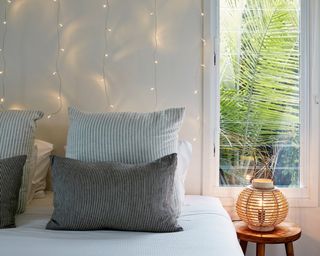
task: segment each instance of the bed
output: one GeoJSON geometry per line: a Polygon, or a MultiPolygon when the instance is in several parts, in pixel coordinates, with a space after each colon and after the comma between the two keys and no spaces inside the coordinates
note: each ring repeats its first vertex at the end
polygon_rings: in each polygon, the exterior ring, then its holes
{"type": "Polygon", "coordinates": [[[168,233],[155,233],[112,231],[92,231],[88,232],[62,231],[57,231],[45,230],[45,226],[49,220],[52,212],[52,193],[48,193],[46,198],[33,200],[24,214],[18,216],[16,222],[17,228],[11,229],[0,230],[0,240],[1,256],[14,256],[27,255],[38,256],[42,255],[51,256],[65,255],[70,256],[77,256],[81,255],[90,256],[110,255],[125,256],[129,255],[138,256],[168,256],[172,255],[177,256],[211,256],[215,255],[220,256],[244,256],[238,243],[233,225],[228,215],[217,198],[206,197],[202,196],[186,196],[186,199],[179,222],[184,229],[182,232],[168,233]]]}

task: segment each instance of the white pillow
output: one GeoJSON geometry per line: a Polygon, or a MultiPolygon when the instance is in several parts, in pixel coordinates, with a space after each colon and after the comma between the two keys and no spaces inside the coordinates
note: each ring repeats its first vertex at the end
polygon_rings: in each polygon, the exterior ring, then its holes
{"type": "Polygon", "coordinates": [[[46,180],[48,172],[50,165],[50,156],[53,150],[53,146],[52,144],[45,141],[39,140],[36,139],[34,145],[34,151],[36,156],[34,172],[32,180],[31,191],[30,195],[29,196],[29,200],[32,200],[34,198],[42,198],[45,196],[46,180]]]}
{"type": "Polygon", "coordinates": [[[36,170],[37,154],[37,147],[34,141],[34,143],[31,156],[30,159],[31,159],[30,164],[30,168],[28,180],[27,188],[27,203],[29,203],[33,198],[34,193],[32,189],[32,183],[34,175],[36,170]]]}
{"type": "Polygon", "coordinates": [[[175,185],[176,190],[175,193],[177,193],[177,197],[179,200],[180,205],[183,206],[185,197],[185,191],[184,184],[187,173],[191,159],[192,155],[192,144],[187,141],[182,140],[178,142],[178,152],[177,157],[178,159],[175,179],[176,187],[175,185]]]}

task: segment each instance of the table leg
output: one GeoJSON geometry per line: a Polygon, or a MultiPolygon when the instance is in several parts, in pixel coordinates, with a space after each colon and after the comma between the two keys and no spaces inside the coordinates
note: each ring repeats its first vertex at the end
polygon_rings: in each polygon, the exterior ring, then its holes
{"type": "Polygon", "coordinates": [[[256,248],[256,256],[265,256],[265,244],[259,243],[257,243],[256,248]]]}
{"type": "Polygon", "coordinates": [[[240,240],[240,245],[245,256],[246,253],[247,247],[248,242],[246,241],[240,240]]]}
{"type": "Polygon", "coordinates": [[[291,242],[287,243],[285,243],[286,255],[289,256],[294,256],[293,243],[291,242]]]}

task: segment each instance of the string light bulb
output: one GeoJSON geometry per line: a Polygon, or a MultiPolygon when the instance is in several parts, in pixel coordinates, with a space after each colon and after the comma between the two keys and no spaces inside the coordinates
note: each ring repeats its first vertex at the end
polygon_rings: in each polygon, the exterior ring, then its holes
{"type": "Polygon", "coordinates": [[[0,101],[2,104],[4,102],[4,98],[1,98],[0,101]]]}
{"type": "Polygon", "coordinates": [[[6,25],[7,23],[7,21],[3,21],[3,24],[6,25]]]}

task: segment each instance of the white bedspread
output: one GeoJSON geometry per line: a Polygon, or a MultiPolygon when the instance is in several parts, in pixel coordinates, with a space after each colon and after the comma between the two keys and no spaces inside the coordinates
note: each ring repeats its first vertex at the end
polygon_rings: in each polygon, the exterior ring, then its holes
{"type": "Polygon", "coordinates": [[[199,196],[186,196],[186,203],[181,216],[178,221],[185,230],[181,232],[160,234],[156,233],[128,232],[118,231],[95,231],[85,232],[63,231],[53,231],[45,230],[45,226],[49,219],[52,211],[51,203],[52,199],[50,194],[47,200],[42,199],[34,200],[23,215],[18,216],[17,221],[17,228],[13,229],[0,230],[0,256],[7,256],[106,256],[110,255],[121,256],[211,256],[243,256],[242,252],[238,243],[232,222],[218,199],[214,198],[199,196]]]}

